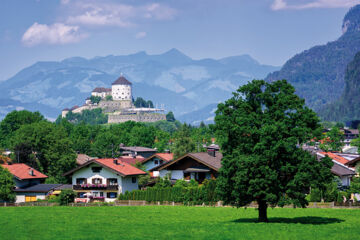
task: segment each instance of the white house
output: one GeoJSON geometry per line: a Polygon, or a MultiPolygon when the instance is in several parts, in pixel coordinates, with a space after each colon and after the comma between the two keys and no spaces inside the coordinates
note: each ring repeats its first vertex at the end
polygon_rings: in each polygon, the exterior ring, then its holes
{"type": "Polygon", "coordinates": [[[132,83],[128,81],[125,77],[121,76],[116,80],[116,81],[112,83],[112,90],[111,92],[113,100],[132,100],[132,83]]]}
{"type": "Polygon", "coordinates": [[[118,159],[93,159],[64,174],[66,176],[72,176],[73,191],[77,192],[78,201],[96,200],[109,202],[117,199],[118,194],[138,189],[138,176],[147,174],[145,172],[118,159]]]}

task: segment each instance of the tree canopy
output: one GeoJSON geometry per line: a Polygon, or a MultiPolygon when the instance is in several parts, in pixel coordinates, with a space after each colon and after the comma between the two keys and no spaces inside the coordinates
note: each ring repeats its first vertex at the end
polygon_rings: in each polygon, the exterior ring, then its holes
{"type": "Polygon", "coordinates": [[[15,183],[13,179],[13,176],[7,169],[3,168],[0,164],[0,200],[7,202],[13,202],[15,199],[15,194],[13,191],[13,190],[15,187],[15,183]]]}
{"type": "Polygon", "coordinates": [[[223,103],[219,104],[216,112],[215,125],[217,139],[221,146],[223,153],[222,167],[219,172],[219,176],[217,180],[217,191],[221,198],[227,203],[238,207],[246,205],[253,201],[257,201],[259,208],[259,221],[267,221],[267,206],[283,205],[287,203],[292,203],[296,206],[305,207],[308,203],[305,197],[311,186],[321,188],[332,179],[330,169],[332,165],[331,159],[325,157],[321,162],[302,149],[301,145],[311,139],[319,133],[319,119],[313,111],[305,106],[304,100],[295,95],[295,89],[285,80],[268,83],[262,80],[255,80],[239,88],[230,99],[223,103]]]}

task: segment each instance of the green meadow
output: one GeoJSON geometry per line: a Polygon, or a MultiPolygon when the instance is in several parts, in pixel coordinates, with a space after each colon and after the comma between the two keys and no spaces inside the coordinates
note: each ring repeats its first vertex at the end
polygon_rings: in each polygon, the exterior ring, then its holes
{"type": "Polygon", "coordinates": [[[257,211],[251,207],[250,209],[225,207],[218,208],[210,207],[159,206],[108,207],[0,207],[0,239],[91,239],[221,239],[308,239],[325,240],[334,239],[340,240],[353,239],[360,239],[360,209],[305,209],[277,208],[268,210],[269,223],[257,223],[257,211]]]}

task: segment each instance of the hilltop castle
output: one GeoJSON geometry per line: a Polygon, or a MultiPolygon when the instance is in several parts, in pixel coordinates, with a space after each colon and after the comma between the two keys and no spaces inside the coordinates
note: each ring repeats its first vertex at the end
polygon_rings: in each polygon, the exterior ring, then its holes
{"type": "Polygon", "coordinates": [[[108,115],[108,123],[119,123],[128,121],[145,122],[153,122],[161,120],[167,120],[163,109],[153,108],[136,108],[133,103],[132,90],[132,83],[125,78],[124,76],[120,76],[117,80],[113,82],[111,88],[97,87],[91,92],[91,96],[102,98],[99,103],[92,103],[90,98],[86,99],[84,106],[75,106],[70,109],[64,109],[62,112],[62,116],[64,119],[70,111],[74,113],[80,113],[85,110],[90,110],[100,108],[108,115]]]}

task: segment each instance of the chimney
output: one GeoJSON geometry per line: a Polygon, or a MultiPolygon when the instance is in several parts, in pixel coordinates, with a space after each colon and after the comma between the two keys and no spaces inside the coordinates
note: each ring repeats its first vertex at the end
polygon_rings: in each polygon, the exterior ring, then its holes
{"type": "Polygon", "coordinates": [[[207,151],[210,156],[215,157],[216,156],[216,152],[215,149],[212,149],[208,148],[207,151]]]}
{"type": "Polygon", "coordinates": [[[169,149],[165,149],[164,153],[165,152],[166,153],[170,153],[170,150],[169,149]]]}
{"type": "Polygon", "coordinates": [[[34,176],[34,170],[31,168],[29,168],[29,174],[30,176],[34,176]]]}
{"type": "Polygon", "coordinates": [[[118,165],[118,160],[116,159],[114,159],[113,162],[115,165],[118,165]]]}

